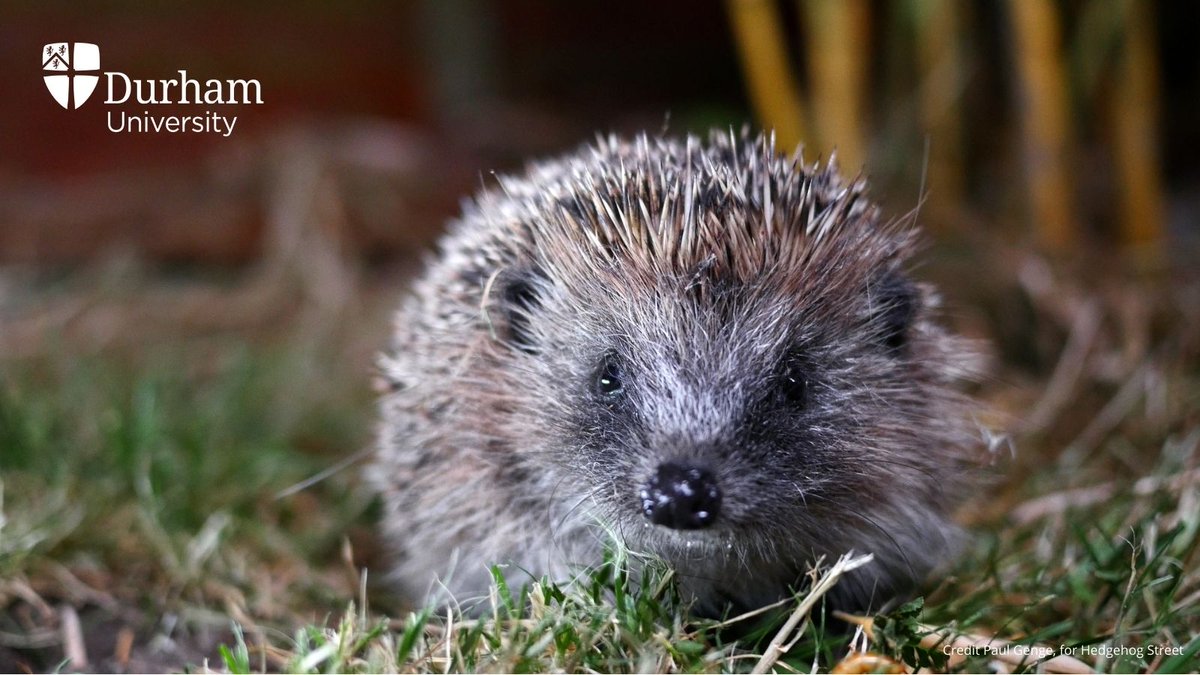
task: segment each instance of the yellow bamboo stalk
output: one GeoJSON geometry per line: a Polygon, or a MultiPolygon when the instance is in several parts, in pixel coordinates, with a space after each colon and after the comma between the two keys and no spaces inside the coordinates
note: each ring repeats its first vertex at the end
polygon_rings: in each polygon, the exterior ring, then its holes
{"type": "Polygon", "coordinates": [[[816,130],[822,150],[836,147],[840,163],[851,174],[861,169],[866,159],[864,131],[864,97],[870,46],[868,40],[869,9],[866,0],[801,0],[801,8],[810,22],[806,42],[811,78],[811,98],[816,130]]]}
{"type": "Polygon", "coordinates": [[[1059,32],[1060,25],[1057,7],[1049,0],[1008,0],[1009,15],[1013,25],[1018,85],[1018,100],[1029,202],[1039,241],[1052,250],[1070,249],[1077,241],[1072,206],[1073,197],[1067,162],[1069,129],[1067,91],[1059,32]]]}
{"type": "Polygon", "coordinates": [[[765,128],[774,129],[779,147],[788,150],[797,146],[805,137],[806,127],[801,90],[788,61],[786,42],[777,11],[771,0],[726,0],[727,7],[753,107],[760,122],[765,128]]]}
{"type": "Polygon", "coordinates": [[[958,0],[911,0],[910,10],[914,18],[920,76],[919,99],[922,126],[930,141],[929,161],[926,178],[929,189],[928,201],[935,226],[944,227],[954,222],[954,215],[963,208],[965,197],[965,167],[961,110],[962,93],[965,85],[962,50],[959,45],[961,35],[958,0]]]}
{"type": "Polygon", "coordinates": [[[1163,241],[1163,195],[1159,145],[1156,137],[1160,98],[1159,87],[1159,66],[1154,47],[1153,9],[1147,1],[1125,0],[1122,4],[1126,30],[1124,44],[1119,56],[1116,71],[1116,94],[1112,102],[1113,122],[1113,142],[1119,186],[1122,240],[1126,245],[1149,249],[1163,241]]]}

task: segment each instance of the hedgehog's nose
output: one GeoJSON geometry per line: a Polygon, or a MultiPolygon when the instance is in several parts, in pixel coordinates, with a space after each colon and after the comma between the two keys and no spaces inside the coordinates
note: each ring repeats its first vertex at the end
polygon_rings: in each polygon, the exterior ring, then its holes
{"type": "Polygon", "coordinates": [[[716,521],[721,501],[721,493],[714,476],[706,470],[696,467],[666,463],[659,466],[656,472],[643,486],[639,494],[643,513],[652,523],[675,529],[688,530],[706,528],[716,521]]]}

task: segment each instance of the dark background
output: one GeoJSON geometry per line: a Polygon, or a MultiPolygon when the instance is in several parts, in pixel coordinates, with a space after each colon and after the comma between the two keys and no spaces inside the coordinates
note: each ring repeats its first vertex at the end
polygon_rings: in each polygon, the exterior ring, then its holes
{"type": "MultiPolygon", "coordinates": [[[[598,133],[681,132],[754,123],[725,6],[716,2],[427,2],[267,3],[15,2],[0,8],[0,201],[0,263],[55,267],[76,265],[121,251],[166,264],[238,266],[260,259],[270,246],[272,187],[298,155],[313,155],[338,192],[343,216],[333,233],[354,257],[374,263],[405,259],[425,247],[464,196],[486,182],[491,171],[517,169],[523,161],[569,149],[598,133]],[[182,67],[194,78],[254,78],[262,81],[264,106],[222,106],[239,117],[235,134],[113,134],[105,128],[104,85],[81,110],[62,110],[44,89],[37,54],[43,43],[91,41],[101,45],[101,68],[144,78],[171,77],[182,67]]],[[[1003,1],[959,4],[965,81],[957,103],[963,126],[963,201],[942,232],[976,228],[1002,232],[1019,245],[1029,242],[1035,217],[1025,208],[1012,37],[1003,1]]],[[[870,3],[868,55],[867,170],[890,213],[904,213],[916,203],[923,175],[935,196],[939,181],[923,174],[923,145],[928,136],[915,109],[922,78],[913,58],[915,38],[906,21],[911,3],[870,3]]],[[[1076,206],[1083,238],[1102,247],[1112,242],[1114,189],[1105,110],[1124,93],[1103,78],[1109,64],[1086,55],[1108,53],[1088,44],[1105,40],[1104,3],[1059,2],[1074,146],[1070,163],[1077,193],[1063,196],[1076,206]]],[[[1167,231],[1177,237],[1195,234],[1200,180],[1200,59],[1194,45],[1194,8],[1188,3],[1135,3],[1154,17],[1161,103],[1156,143],[1161,160],[1167,231]]],[[[805,16],[791,3],[778,3],[793,67],[806,87],[805,16]]],[[[153,114],[196,113],[202,106],[154,106],[153,114]]],[[[818,139],[807,144],[817,156],[833,148],[818,139]]]]}

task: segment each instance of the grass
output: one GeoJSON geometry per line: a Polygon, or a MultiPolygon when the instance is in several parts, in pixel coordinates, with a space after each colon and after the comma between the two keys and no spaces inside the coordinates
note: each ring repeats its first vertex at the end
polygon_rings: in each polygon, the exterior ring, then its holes
{"type": "MultiPolygon", "coordinates": [[[[567,584],[542,579],[516,590],[509,587],[501,570],[496,569],[490,613],[480,618],[465,618],[450,607],[440,612],[430,608],[408,614],[406,619],[393,625],[385,620],[373,620],[351,605],[335,625],[324,629],[309,626],[299,630],[287,649],[277,652],[281,669],[290,672],[389,672],[406,669],[421,672],[471,671],[498,672],[647,672],[736,670],[759,660],[729,638],[730,623],[687,618],[668,570],[660,567],[634,581],[620,557],[614,556],[567,584]]],[[[847,636],[810,628],[815,637],[783,656],[793,668],[833,657],[847,642],[847,636]]],[[[246,643],[239,640],[235,657],[231,651],[224,664],[233,673],[245,666],[246,643]]],[[[761,625],[757,633],[742,635],[742,643],[764,642],[761,625]]]]}
{"type": "Polygon", "coordinates": [[[1078,274],[1061,274],[1046,288],[1008,282],[968,288],[959,304],[976,309],[958,319],[995,344],[998,377],[983,384],[979,394],[1012,418],[1014,455],[1000,452],[992,486],[963,514],[975,535],[972,547],[914,601],[883,616],[852,618],[856,631],[819,610],[820,581],[838,561],[828,561],[797,599],[757,616],[721,622],[689,618],[666,568],[632,576],[620,551],[574,580],[538,579],[525,586],[519,574],[498,570],[489,608],[482,616],[398,606],[375,581],[383,569],[373,530],[376,506],[349,467],[299,490],[288,490],[353,455],[369,443],[373,406],[368,384],[370,350],[383,343],[386,299],[317,321],[303,311],[266,331],[222,332],[90,352],[69,337],[0,363],[0,670],[89,669],[329,672],[539,671],[688,672],[750,671],[761,663],[780,672],[856,668],[863,672],[906,665],[965,672],[1002,668],[1020,673],[1085,665],[1104,672],[1183,672],[1200,670],[1200,321],[1189,308],[1200,287],[1196,279],[1083,284],[1078,274]]]}
{"type": "MultiPolygon", "coordinates": [[[[350,427],[370,410],[369,396],[312,387],[322,374],[300,366],[313,355],[299,353],[296,346],[253,348],[233,341],[203,348],[138,355],[135,363],[58,355],[44,362],[6,365],[0,383],[0,486],[4,517],[0,524],[0,598],[12,610],[12,598],[37,593],[47,608],[66,601],[97,609],[136,607],[133,617],[124,611],[98,612],[92,617],[99,625],[116,621],[152,641],[165,613],[183,618],[172,628],[190,638],[199,623],[209,630],[227,631],[232,619],[273,620],[327,604],[352,584],[341,581],[341,550],[371,504],[349,481],[329,481],[285,499],[274,495],[327,467],[347,443],[366,444],[362,427],[350,427]],[[65,573],[78,578],[77,593],[57,582],[65,573]]],[[[3,630],[16,635],[55,628],[58,616],[36,613],[22,625],[21,614],[2,614],[3,630]]],[[[40,650],[31,651],[32,663],[48,667],[40,650]]],[[[16,637],[5,645],[25,647],[16,637]]]]}

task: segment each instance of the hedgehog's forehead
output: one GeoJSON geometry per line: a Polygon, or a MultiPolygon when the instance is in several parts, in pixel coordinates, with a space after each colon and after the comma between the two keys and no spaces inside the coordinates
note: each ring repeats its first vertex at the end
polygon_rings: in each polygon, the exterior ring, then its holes
{"type": "Polygon", "coordinates": [[[804,210],[786,202],[753,209],[727,203],[693,205],[686,210],[663,208],[654,213],[645,208],[616,210],[611,203],[595,204],[596,211],[546,210],[515,222],[520,244],[516,254],[561,282],[588,285],[600,278],[610,278],[623,285],[663,284],[722,289],[730,286],[768,284],[786,290],[831,267],[841,267],[844,275],[885,263],[898,256],[904,239],[880,230],[873,210],[851,199],[804,210]]]}
{"type": "Polygon", "coordinates": [[[687,150],[667,144],[648,149],[622,145],[598,147],[589,157],[534,166],[525,178],[502,179],[502,194],[487,200],[485,212],[503,212],[507,226],[499,236],[525,250],[517,252],[572,275],[588,278],[600,267],[627,269],[633,276],[692,275],[699,270],[747,282],[759,279],[766,269],[798,269],[837,248],[879,235],[875,208],[865,199],[865,185],[860,181],[844,184],[833,168],[804,167],[798,159],[749,152],[740,157],[705,146],[687,150]]]}

